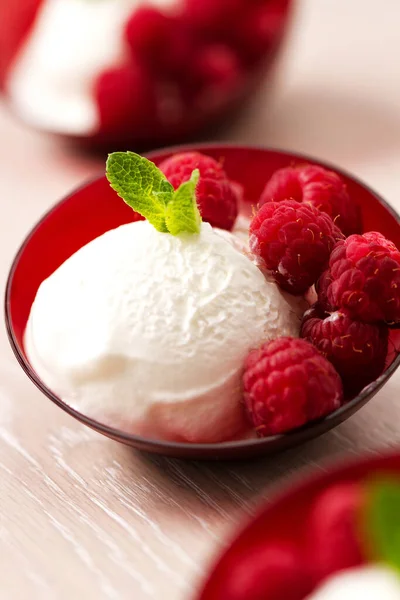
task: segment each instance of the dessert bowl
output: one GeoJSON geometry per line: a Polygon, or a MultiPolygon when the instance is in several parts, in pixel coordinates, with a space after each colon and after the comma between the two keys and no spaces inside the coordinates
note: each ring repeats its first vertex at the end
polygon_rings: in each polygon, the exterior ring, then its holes
{"type": "MultiPolygon", "coordinates": [[[[312,475],[295,484],[288,487],[269,502],[261,507],[255,517],[251,519],[235,537],[213,566],[209,575],[196,596],[196,600],[238,600],[242,597],[240,587],[246,587],[246,593],[242,596],[247,600],[254,600],[260,597],[256,592],[254,596],[245,585],[235,584],[233,575],[243,571],[245,562],[256,553],[256,559],[263,547],[270,543],[279,545],[284,544],[304,544],[305,525],[316,500],[326,493],[330,489],[361,484],[375,484],[380,482],[399,481],[400,471],[400,453],[389,453],[381,456],[367,456],[360,459],[345,462],[316,475],[312,475]]],[[[338,598],[343,596],[337,594],[317,595],[318,598],[338,598]]],[[[355,567],[342,566],[341,574],[349,573],[348,569],[355,573],[355,567]]],[[[312,590],[308,589],[304,597],[313,598],[312,590]]],[[[285,592],[276,596],[275,587],[273,597],[286,598],[285,592]]],[[[363,596],[347,594],[342,597],[350,598],[363,596]]],[[[336,521],[336,526],[343,524],[343,519],[336,521]]],[[[250,581],[251,566],[246,573],[250,581]]],[[[382,593],[383,598],[399,596],[387,596],[382,593]]],[[[325,577],[325,582],[329,580],[329,575],[325,577]]],[[[302,597],[300,592],[295,598],[302,597]]],[[[396,531],[395,523],[392,531],[396,531]]],[[[269,594],[262,598],[270,598],[269,594]]],[[[339,540],[340,534],[334,541],[339,540]]],[[[311,583],[310,588],[316,585],[311,583]]],[[[373,595],[364,597],[377,597],[373,595]]]]}
{"type": "MultiPolygon", "coordinates": [[[[27,358],[23,343],[23,336],[32,304],[40,284],[68,258],[80,248],[105,232],[133,220],[133,212],[124,202],[115,202],[115,194],[104,177],[100,177],[82,187],[57,204],[37,224],[24,241],[12,264],[6,288],[5,316],[9,340],[19,363],[27,375],[43,393],[72,416],[97,431],[111,438],[139,449],[175,457],[191,459],[212,459],[243,458],[271,453],[285,449],[322,434],[347,419],[372,398],[391,376],[399,364],[400,358],[395,352],[391,353],[385,372],[353,399],[328,416],[292,432],[259,439],[248,439],[209,444],[184,443],[143,438],[111,427],[73,409],[51,391],[34,371],[27,358]]],[[[245,196],[240,209],[241,216],[250,216],[252,206],[256,204],[264,185],[275,170],[296,163],[311,162],[337,171],[345,182],[351,195],[356,199],[361,208],[364,230],[378,230],[400,247],[400,217],[377,194],[348,174],[312,158],[292,153],[262,148],[219,145],[197,145],[189,147],[170,148],[147,155],[156,164],[178,151],[200,151],[222,161],[227,174],[244,187],[245,196]]],[[[391,347],[395,347],[400,337],[399,331],[391,330],[391,347]]]]}

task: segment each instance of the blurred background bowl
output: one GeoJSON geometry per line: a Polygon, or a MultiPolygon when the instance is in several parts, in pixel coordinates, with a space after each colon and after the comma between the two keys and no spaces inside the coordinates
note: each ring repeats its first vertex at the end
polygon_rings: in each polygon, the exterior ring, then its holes
{"type": "MultiPolygon", "coordinates": [[[[253,439],[212,444],[198,444],[176,443],[138,437],[106,426],[71,408],[47,388],[30,366],[23,347],[23,336],[32,303],[41,282],[56,270],[63,262],[84,245],[107,231],[132,220],[133,212],[126,204],[118,199],[104,175],[74,192],[51,209],[34,228],[25,240],[13,262],[7,283],[5,313],[9,339],[15,354],[24,371],[43,393],[71,415],[97,431],[113,439],[146,451],[187,459],[216,459],[241,458],[272,453],[291,447],[328,431],[352,415],[375,395],[391,376],[400,363],[400,357],[394,350],[390,355],[385,372],[356,397],[328,416],[289,433],[260,439],[253,439]]],[[[157,164],[175,152],[183,150],[200,151],[222,161],[228,177],[234,179],[244,187],[245,199],[241,207],[241,215],[250,215],[252,206],[256,205],[265,184],[275,170],[298,163],[311,162],[334,170],[331,165],[299,154],[260,148],[219,145],[198,145],[189,147],[171,148],[149,154],[149,158],[157,164]]],[[[347,185],[350,194],[361,207],[364,231],[378,230],[400,247],[400,218],[375,192],[348,174],[336,169],[347,185]]],[[[391,349],[399,345],[400,330],[391,332],[391,349]]]]}
{"type": "Polygon", "coordinates": [[[250,96],[271,69],[282,43],[289,19],[292,0],[152,0],[104,0],[97,2],[82,0],[16,0],[0,4],[0,86],[14,112],[33,127],[109,150],[119,145],[148,148],[204,135],[221,122],[228,121],[250,96]]]}
{"type": "MultiPolygon", "coordinates": [[[[365,480],[382,479],[393,476],[398,479],[400,472],[400,453],[381,456],[365,457],[352,462],[345,463],[308,478],[300,483],[290,486],[265,506],[261,508],[259,512],[236,537],[215,564],[203,588],[195,600],[255,600],[247,586],[255,572],[253,568],[262,551],[269,544],[277,544],[281,547],[294,546],[304,558],[304,527],[312,505],[321,492],[333,485],[348,482],[361,482],[365,480]],[[244,572],[248,577],[241,580],[236,575],[244,572]]],[[[282,600],[287,598],[282,588],[282,600]]],[[[254,568],[262,569],[260,563],[254,568]]]]}

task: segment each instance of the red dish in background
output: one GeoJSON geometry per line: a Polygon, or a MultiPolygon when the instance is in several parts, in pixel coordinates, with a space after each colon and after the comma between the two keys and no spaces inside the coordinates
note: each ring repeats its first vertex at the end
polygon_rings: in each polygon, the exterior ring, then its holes
{"type": "MultiPolygon", "coordinates": [[[[289,543],[301,548],[304,542],[304,525],[309,514],[311,505],[323,491],[335,484],[354,482],[360,482],[374,478],[399,477],[400,471],[400,454],[389,454],[381,457],[374,456],[351,462],[306,479],[306,481],[289,488],[284,493],[279,495],[259,511],[258,515],[247,525],[218,560],[196,600],[255,600],[251,594],[241,596],[239,590],[240,586],[235,579],[235,573],[247,564],[251,555],[259,558],[261,549],[269,543],[285,546],[289,543]]],[[[286,595],[279,596],[279,599],[286,600],[286,595]]],[[[311,590],[305,592],[305,598],[311,590]]]]}
{"type": "MultiPolygon", "coordinates": [[[[21,108],[21,98],[15,99],[9,83],[17,64],[39,22],[49,0],[16,0],[0,6],[0,85],[14,110],[33,127],[109,149],[117,145],[148,147],[173,143],[198,135],[230,117],[254,91],[265,74],[270,71],[282,43],[288,22],[292,0],[171,0],[164,13],[156,4],[138,2],[121,26],[118,41],[123,49],[123,55],[97,69],[90,77],[90,98],[98,117],[94,130],[70,133],[62,130],[62,111],[53,100],[53,110],[59,113],[56,121],[40,122],[32,111],[32,102],[46,102],[48,80],[42,90],[43,79],[25,90],[21,108]]],[[[69,39],[58,40],[62,62],[58,62],[58,48],[53,52],[50,48],[49,72],[63,80],[63,68],[68,70],[67,77],[71,76],[71,67],[77,59],[70,51],[76,42],[73,29],[69,39]]],[[[71,102],[75,101],[74,80],[66,84],[67,76],[63,84],[67,96],[71,93],[71,102]]],[[[100,27],[94,17],[88,27],[100,27]]],[[[28,77],[32,77],[32,66],[29,62],[28,77]]],[[[57,36],[53,36],[53,44],[57,42],[57,36]]],[[[84,64],[86,52],[81,55],[84,64]]],[[[43,57],[38,62],[47,62],[43,57]]]]}
{"type": "MultiPolygon", "coordinates": [[[[124,202],[117,200],[105,177],[101,177],[74,192],[51,209],[35,227],[25,240],[12,265],[8,280],[6,294],[5,315],[9,339],[16,356],[24,371],[43,393],[67,412],[95,430],[123,443],[151,452],[188,459],[218,459],[241,458],[272,453],[285,449],[322,434],[347,419],[373,397],[392,375],[400,363],[400,357],[393,353],[384,373],[352,400],[325,418],[289,433],[265,438],[227,442],[216,444],[191,444],[167,442],[130,435],[104,425],[72,409],[46,387],[30,366],[23,349],[23,334],[34,298],[40,283],[82,246],[107,231],[132,220],[133,212],[124,202]]],[[[241,208],[242,214],[250,214],[251,206],[256,204],[266,182],[275,170],[292,164],[310,162],[335,170],[342,176],[352,197],[356,199],[361,208],[364,230],[378,230],[400,247],[400,217],[376,193],[350,175],[312,158],[292,153],[258,148],[215,145],[198,145],[184,148],[170,148],[147,155],[157,164],[178,150],[200,151],[222,160],[228,176],[244,186],[246,201],[241,208]]],[[[392,331],[392,340],[398,347],[400,339],[400,331],[392,331]]]]}

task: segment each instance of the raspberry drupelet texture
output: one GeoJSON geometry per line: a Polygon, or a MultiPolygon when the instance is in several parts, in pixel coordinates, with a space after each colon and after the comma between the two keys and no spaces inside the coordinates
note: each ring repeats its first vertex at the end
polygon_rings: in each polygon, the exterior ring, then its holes
{"type": "Polygon", "coordinates": [[[270,202],[261,207],[250,224],[250,248],[253,253],[262,258],[263,264],[281,288],[295,295],[304,294],[316,281],[327,266],[330,254],[337,241],[344,237],[329,216],[310,205],[300,204],[294,200],[284,200],[280,202],[270,202]]]}
{"type": "Polygon", "coordinates": [[[319,495],[312,506],[306,529],[307,530],[309,562],[314,572],[314,578],[318,582],[338,571],[359,566],[365,562],[363,554],[359,524],[361,521],[360,514],[364,505],[364,491],[360,484],[352,482],[343,482],[330,487],[319,495]]]}
{"type": "Polygon", "coordinates": [[[200,178],[196,192],[197,200],[203,220],[208,222],[214,227],[231,230],[235,222],[238,212],[238,187],[229,180],[221,164],[211,157],[197,152],[185,152],[176,154],[162,162],[159,167],[176,190],[184,182],[189,180],[194,169],[200,169],[200,178]]]}
{"type": "Polygon", "coordinates": [[[352,318],[372,323],[384,321],[388,323],[398,323],[400,319],[400,253],[394,244],[378,232],[369,232],[362,235],[353,235],[348,238],[337,242],[331,254],[329,262],[329,269],[322,276],[317,285],[317,289],[319,301],[329,310],[346,309],[352,318]]]}
{"type": "Polygon", "coordinates": [[[388,349],[388,327],[383,324],[370,324],[353,320],[345,309],[330,314],[326,312],[317,304],[305,313],[301,330],[301,337],[312,343],[334,366],[341,377],[346,395],[355,395],[367,385],[379,377],[384,370],[388,349]]]}
{"type": "Polygon", "coordinates": [[[244,402],[249,420],[261,437],[283,433],[299,427],[310,421],[320,418],[339,408],[343,400],[343,393],[341,380],[334,368],[318,351],[311,343],[301,339],[282,337],[251,351],[246,360],[243,378],[244,402]]]}
{"type": "Polygon", "coordinates": [[[315,165],[307,165],[303,166],[282,168],[276,171],[266,185],[260,199],[260,206],[272,201],[277,202],[290,199],[309,204],[328,214],[345,235],[360,233],[362,229],[360,212],[359,208],[350,197],[345,184],[337,174],[315,165]]]}

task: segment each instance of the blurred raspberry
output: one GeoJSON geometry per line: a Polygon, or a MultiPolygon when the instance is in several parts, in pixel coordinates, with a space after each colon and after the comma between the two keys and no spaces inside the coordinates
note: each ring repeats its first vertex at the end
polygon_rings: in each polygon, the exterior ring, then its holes
{"type": "Polygon", "coordinates": [[[147,72],[136,63],[132,63],[121,67],[112,68],[102,73],[97,80],[95,86],[95,95],[99,110],[102,131],[123,132],[130,127],[144,128],[154,109],[154,93],[147,72]]]}
{"type": "Polygon", "coordinates": [[[178,74],[190,64],[195,42],[183,21],[178,17],[165,14],[153,6],[141,6],[134,11],[126,26],[125,35],[134,58],[138,58],[151,65],[152,69],[163,76],[178,74]]]}
{"type": "Polygon", "coordinates": [[[303,600],[311,590],[310,578],[300,553],[295,547],[288,543],[278,542],[266,542],[248,549],[245,555],[241,557],[237,564],[232,565],[229,576],[224,581],[224,588],[220,599],[228,600],[303,600]]]}
{"type": "Polygon", "coordinates": [[[184,10],[186,18],[193,28],[197,28],[206,32],[211,32],[229,30],[232,22],[237,13],[242,14],[242,10],[246,7],[247,3],[251,4],[253,0],[184,0],[184,10]]]}
{"type": "Polygon", "coordinates": [[[327,309],[334,310],[338,308],[347,309],[352,318],[372,323],[383,321],[390,323],[398,323],[400,319],[400,253],[394,244],[378,232],[370,232],[362,235],[353,235],[346,239],[338,242],[332,252],[329,262],[329,270],[324,273],[317,285],[319,300],[327,309]]]}
{"type": "Polygon", "coordinates": [[[235,52],[226,45],[222,44],[211,44],[201,49],[194,61],[192,67],[195,74],[205,86],[216,85],[234,84],[238,82],[241,76],[241,66],[239,61],[235,52]]]}
{"type": "Polygon", "coordinates": [[[184,152],[172,156],[161,163],[159,167],[176,190],[184,182],[189,179],[194,169],[200,169],[200,179],[196,190],[197,200],[203,220],[208,222],[214,227],[231,230],[238,214],[238,194],[236,185],[230,182],[221,164],[209,156],[196,152],[184,152]]]}
{"type": "Polygon", "coordinates": [[[388,352],[388,328],[384,325],[374,325],[352,320],[346,311],[340,311],[329,314],[325,313],[317,304],[304,315],[301,332],[301,336],[316,346],[323,356],[332,363],[342,379],[345,391],[350,395],[355,395],[368,384],[377,379],[384,369],[386,357],[388,352]]]}
{"type": "Polygon", "coordinates": [[[315,165],[307,165],[296,167],[289,167],[277,170],[266,185],[260,199],[260,206],[271,201],[278,202],[289,199],[313,205],[321,211],[328,214],[345,235],[361,232],[361,220],[359,208],[349,196],[346,186],[340,177],[335,173],[315,165]]]}
{"type": "Polygon", "coordinates": [[[308,542],[310,564],[314,570],[316,582],[318,582],[341,570],[356,567],[365,562],[362,545],[362,538],[363,532],[359,530],[361,522],[361,513],[364,502],[364,493],[360,484],[351,482],[345,482],[330,487],[318,496],[311,509],[311,513],[306,525],[308,542]]]}
{"type": "Polygon", "coordinates": [[[287,16],[287,3],[281,0],[272,1],[260,3],[247,11],[243,18],[242,23],[236,28],[234,37],[235,45],[242,56],[251,63],[260,59],[270,50],[272,50],[274,46],[279,39],[284,30],[287,16]]]}
{"type": "Polygon", "coordinates": [[[250,423],[255,427],[258,435],[263,437],[283,433],[302,426],[310,421],[323,417],[340,407],[343,399],[342,383],[339,376],[332,365],[319,353],[315,347],[305,340],[284,337],[265,344],[259,348],[250,352],[246,360],[243,378],[244,401],[250,423]]]}
{"type": "Polygon", "coordinates": [[[266,268],[272,275],[280,287],[289,292],[297,295],[304,294],[316,281],[328,264],[330,253],[337,241],[343,237],[340,231],[334,224],[330,217],[311,205],[300,204],[294,200],[285,200],[281,202],[269,202],[262,206],[253,219],[250,225],[250,248],[252,252],[262,258],[266,268]]]}

